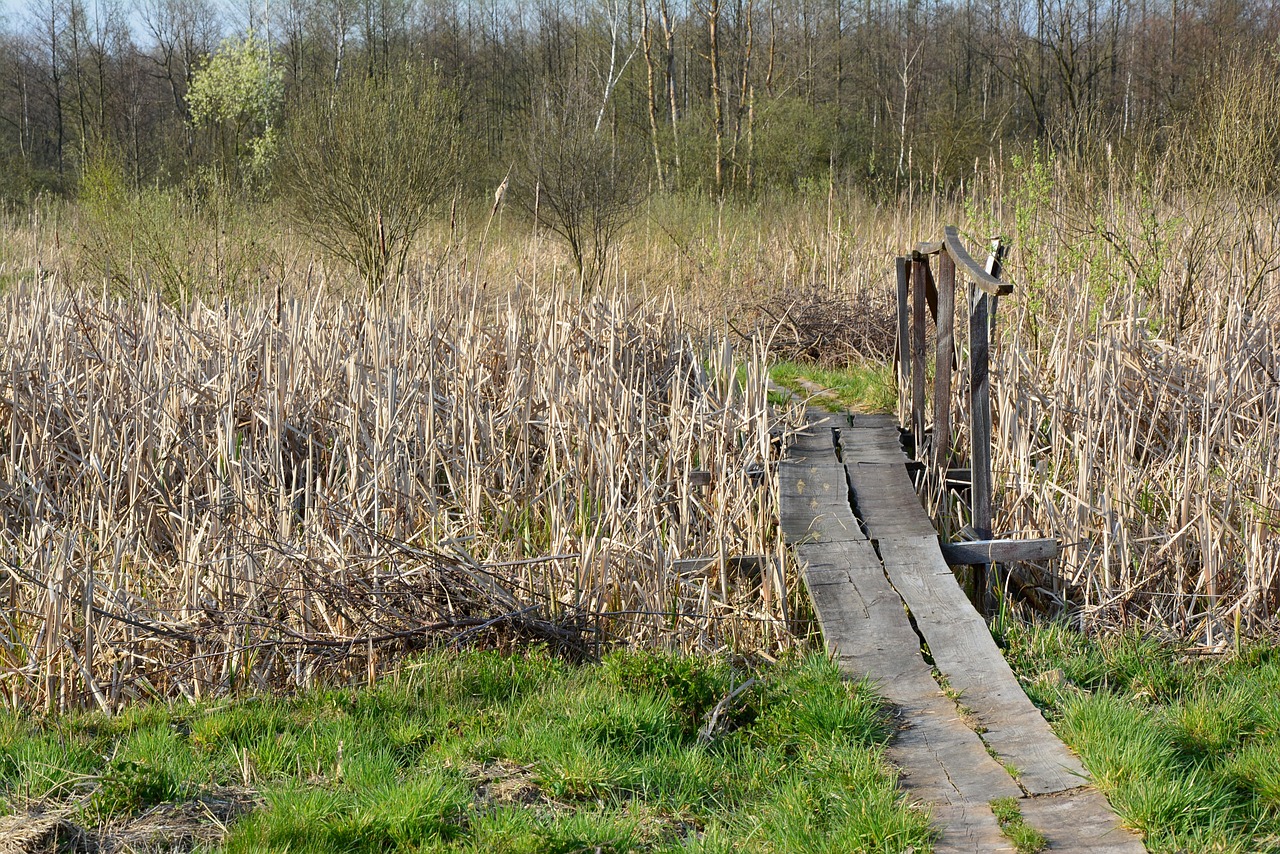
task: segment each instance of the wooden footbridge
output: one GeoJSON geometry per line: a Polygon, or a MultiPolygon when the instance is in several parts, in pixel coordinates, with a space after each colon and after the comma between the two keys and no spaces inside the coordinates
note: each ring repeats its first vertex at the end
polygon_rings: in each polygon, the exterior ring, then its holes
{"type": "MultiPolygon", "coordinates": [[[[994,642],[985,621],[956,580],[951,564],[978,564],[1046,552],[1046,541],[990,540],[990,418],[986,375],[987,343],[996,296],[1010,291],[999,279],[999,248],[982,268],[966,252],[953,228],[942,242],[923,245],[899,263],[900,388],[910,393],[906,431],[887,415],[833,415],[812,410],[780,467],[781,531],[798,558],[828,648],[848,677],[869,680],[893,707],[899,728],[888,749],[888,759],[901,769],[900,783],[912,798],[932,809],[939,853],[1012,851],[989,806],[994,799],[1016,798],[1025,821],[1045,835],[1050,851],[1137,853],[1145,850],[1138,838],[1123,828],[1101,794],[1090,787],[1085,768],[1055,735],[1025,693],[994,642]],[[974,542],[944,545],[918,499],[913,474],[946,477],[952,455],[946,422],[950,411],[953,293],[957,267],[971,279],[969,355],[972,446],[967,477],[974,542]],[[937,352],[932,430],[925,421],[925,303],[936,304],[937,352]],[[934,283],[929,260],[939,257],[939,280],[934,283]],[[904,436],[917,459],[907,459],[904,436]]],[[[994,572],[977,572],[976,599],[985,609],[994,572]]]]}

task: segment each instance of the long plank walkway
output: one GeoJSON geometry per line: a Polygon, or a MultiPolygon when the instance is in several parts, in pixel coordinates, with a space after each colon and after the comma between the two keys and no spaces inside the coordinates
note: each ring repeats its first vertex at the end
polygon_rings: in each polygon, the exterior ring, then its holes
{"type": "Polygon", "coordinates": [[[838,417],[810,410],[807,427],[797,438],[780,467],[782,533],[797,555],[827,645],[848,677],[869,679],[894,708],[899,727],[886,755],[901,770],[900,783],[912,798],[931,807],[937,833],[935,852],[1013,851],[988,806],[993,799],[1017,797],[1025,820],[1044,834],[1051,850],[1135,854],[1145,850],[1138,838],[1123,828],[1101,795],[1088,786],[1086,771],[1052,731],[1026,695],[943,558],[934,526],[921,507],[908,474],[896,426],[888,416],[838,417]],[[950,690],[948,697],[922,655],[922,640],[950,690]]]}

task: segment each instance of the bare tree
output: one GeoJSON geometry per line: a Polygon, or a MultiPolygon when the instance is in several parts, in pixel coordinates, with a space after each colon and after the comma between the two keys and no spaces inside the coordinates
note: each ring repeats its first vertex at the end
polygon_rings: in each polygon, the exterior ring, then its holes
{"type": "Polygon", "coordinates": [[[545,93],[535,108],[522,157],[521,170],[514,187],[514,201],[540,225],[560,235],[567,242],[579,275],[580,287],[585,294],[601,284],[609,254],[619,231],[631,220],[644,198],[645,190],[642,149],[635,144],[635,134],[610,135],[595,127],[590,106],[596,96],[580,82],[560,90],[545,93]]]}
{"type": "Polygon", "coordinates": [[[400,274],[413,241],[434,209],[456,188],[462,156],[459,94],[434,76],[412,73],[407,69],[386,79],[351,75],[329,96],[318,95],[297,112],[288,129],[280,180],[295,215],[328,252],[353,264],[371,291],[378,291],[389,278],[400,274]]]}

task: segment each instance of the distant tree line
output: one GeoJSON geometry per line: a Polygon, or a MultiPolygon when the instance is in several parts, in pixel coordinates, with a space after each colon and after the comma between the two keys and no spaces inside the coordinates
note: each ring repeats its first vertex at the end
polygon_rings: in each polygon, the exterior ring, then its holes
{"type": "Polygon", "coordinates": [[[1003,147],[1037,141],[1055,150],[1140,139],[1158,147],[1208,104],[1224,79],[1243,67],[1254,69],[1253,84],[1275,86],[1280,12],[1271,0],[536,0],[258,0],[225,6],[210,0],[33,0],[0,24],[0,192],[12,202],[42,191],[73,192],[95,162],[109,162],[132,187],[180,185],[210,173],[236,188],[273,186],[259,175],[297,116],[315,132],[311,105],[343,103],[346,81],[403,86],[406,73],[441,81],[452,90],[469,166],[458,174],[492,191],[549,116],[571,106],[592,132],[629,145],[627,165],[653,188],[732,194],[825,185],[830,178],[892,188],[913,177],[955,181],[1003,147]]]}

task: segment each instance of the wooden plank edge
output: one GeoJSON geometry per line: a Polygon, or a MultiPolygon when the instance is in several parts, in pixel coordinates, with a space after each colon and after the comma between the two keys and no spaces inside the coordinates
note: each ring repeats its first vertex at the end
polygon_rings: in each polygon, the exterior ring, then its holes
{"type": "Polygon", "coordinates": [[[1027,561],[1039,561],[1057,558],[1060,550],[1058,540],[1049,538],[1030,539],[994,539],[940,544],[942,554],[948,566],[969,565],[982,565],[994,563],[1011,563],[1027,561]]]}

